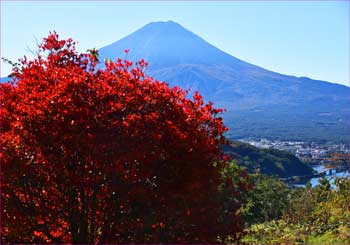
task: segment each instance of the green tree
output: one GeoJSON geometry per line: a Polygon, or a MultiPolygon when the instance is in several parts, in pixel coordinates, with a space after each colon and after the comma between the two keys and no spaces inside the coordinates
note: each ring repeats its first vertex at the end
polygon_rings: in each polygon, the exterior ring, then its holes
{"type": "Polygon", "coordinates": [[[267,176],[258,173],[250,175],[250,181],[253,186],[246,194],[245,199],[245,206],[242,208],[246,223],[250,224],[269,221],[274,219],[278,219],[282,215],[284,210],[288,204],[288,195],[289,191],[287,185],[276,177],[267,176]]]}

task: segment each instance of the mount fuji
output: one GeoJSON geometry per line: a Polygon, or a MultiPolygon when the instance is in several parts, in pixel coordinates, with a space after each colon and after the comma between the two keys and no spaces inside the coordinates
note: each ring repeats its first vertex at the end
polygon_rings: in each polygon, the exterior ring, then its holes
{"type": "Polygon", "coordinates": [[[175,22],[168,21],[166,22],[154,22],[146,25],[120,40],[99,49],[100,55],[100,60],[109,59],[126,58],[125,49],[130,49],[126,59],[133,61],[144,59],[149,62],[149,69],[145,72],[158,80],[167,82],[172,86],[176,85],[191,91],[197,90],[204,96],[205,100],[213,101],[217,107],[222,107],[227,110],[223,115],[226,124],[230,129],[228,136],[235,139],[247,137],[310,141],[333,141],[350,143],[350,87],[324,81],[315,80],[305,77],[298,77],[280,74],[246,62],[224,52],[175,22]]]}
{"type": "Polygon", "coordinates": [[[107,46],[100,49],[101,60],[108,59],[125,58],[124,49],[130,49],[127,58],[132,61],[136,61],[142,58],[149,62],[148,74],[159,80],[168,82],[172,87],[176,85],[192,91],[198,90],[206,100],[212,101],[219,107],[224,107],[227,111],[223,116],[227,125],[231,128],[229,136],[234,138],[253,137],[276,138],[288,140],[319,141],[339,141],[350,142],[350,88],[339,84],[316,80],[305,77],[298,77],[280,74],[243,61],[215,47],[174,21],[149,23],[131,34],[107,46]]]}

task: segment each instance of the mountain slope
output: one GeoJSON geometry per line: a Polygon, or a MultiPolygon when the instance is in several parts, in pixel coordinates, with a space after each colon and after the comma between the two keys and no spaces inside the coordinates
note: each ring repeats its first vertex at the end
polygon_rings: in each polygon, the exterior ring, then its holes
{"type": "Polygon", "coordinates": [[[260,149],[246,143],[236,141],[227,146],[223,147],[224,152],[233,156],[237,160],[239,165],[247,167],[248,171],[252,173],[258,171],[264,174],[271,175],[276,175],[283,178],[294,176],[304,176],[313,174],[313,169],[308,165],[296,157],[291,153],[284,151],[273,149],[260,149]]]}
{"type": "Polygon", "coordinates": [[[237,138],[249,136],[262,137],[277,137],[282,139],[311,140],[329,140],[350,142],[350,88],[342,85],[300,77],[289,76],[273,72],[240,60],[220,50],[178,24],[171,21],[150,23],[126,37],[110,45],[100,49],[100,54],[102,58],[116,59],[118,57],[125,57],[124,49],[131,49],[127,58],[133,61],[143,58],[151,64],[148,73],[158,79],[187,89],[198,90],[209,100],[213,101],[216,105],[227,108],[224,118],[231,130],[231,136],[237,138]]]}
{"type": "Polygon", "coordinates": [[[174,22],[170,21],[166,22],[155,22],[148,24],[122,39],[107,46],[100,49],[100,57],[114,59],[117,57],[124,57],[123,51],[130,48],[130,52],[127,57],[132,60],[137,60],[142,58],[149,61],[151,70],[179,65],[188,64],[215,65],[225,65],[234,66],[237,68],[244,68],[244,66],[254,66],[239,60],[225,53],[208,43],[203,39],[174,22]],[[214,64],[212,60],[216,60],[214,64]]]}
{"type": "MultiPolygon", "coordinates": [[[[169,21],[167,22],[155,22],[148,24],[129,35],[107,46],[100,49],[101,60],[108,59],[126,58],[133,61],[144,59],[150,63],[148,74],[159,80],[168,82],[171,86],[177,85],[192,91],[199,90],[206,100],[211,100],[219,107],[223,107],[228,110],[224,115],[225,122],[231,129],[229,136],[234,138],[251,137],[277,138],[286,140],[329,141],[341,141],[350,143],[350,88],[342,85],[300,77],[289,76],[270,71],[255,65],[250,64],[228,54],[215,47],[175,22],[169,21]],[[123,53],[125,49],[131,49],[128,54],[123,53]]],[[[4,78],[1,82],[8,80],[4,78]]]]}

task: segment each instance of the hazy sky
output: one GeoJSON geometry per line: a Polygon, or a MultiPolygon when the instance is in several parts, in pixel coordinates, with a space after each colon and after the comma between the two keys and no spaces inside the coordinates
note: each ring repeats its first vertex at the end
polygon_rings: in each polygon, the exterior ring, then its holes
{"type": "MultiPolygon", "coordinates": [[[[55,30],[64,38],[71,37],[79,42],[78,50],[82,51],[94,47],[99,48],[118,40],[150,22],[172,20],[182,25],[220,49],[234,56],[243,60],[283,74],[309,77],[349,85],[349,59],[349,1],[343,1],[293,1],[271,1],[267,2],[257,1],[240,2],[236,1],[208,2],[192,1],[188,2],[172,1],[163,2],[157,1],[150,2],[142,1],[125,2],[117,1],[79,1],[75,2],[63,1],[38,1],[34,2],[26,1],[1,1],[1,56],[15,61],[25,54],[29,55],[28,48],[35,49],[36,41],[47,35],[50,30],[55,30]]],[[[10,67],[1,63],[1,77],[6,76],[10,71],[10,67]]]]}

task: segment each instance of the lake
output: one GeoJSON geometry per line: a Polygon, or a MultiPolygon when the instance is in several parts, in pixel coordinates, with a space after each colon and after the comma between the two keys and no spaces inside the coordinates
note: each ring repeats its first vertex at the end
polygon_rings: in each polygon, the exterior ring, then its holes
{"type": "MultiPolygon", "coordinates": [[[[326,177],[330,182],[333,188],[335,187],[334,182],[334,178],[339,177],[345,177],[350,178],[350,172],[348,171],[341,171],[343,172],[333,173],[331,175],[327,175],[326,177]]],[[[315,165],[317,166],[313,166],[313,169],[319,173],[326,169],[324,165],[315,165]]],[[[310,182],[312,186],[313,187],[319,184],[319,179],[322,177],[315,177],[317,178],[312,178],[311,177],[310,182]]],[[[305,187],[305,185],[301,184],[299,184],[295,186],[305,187]]]]}

